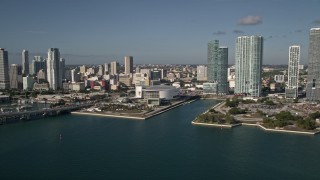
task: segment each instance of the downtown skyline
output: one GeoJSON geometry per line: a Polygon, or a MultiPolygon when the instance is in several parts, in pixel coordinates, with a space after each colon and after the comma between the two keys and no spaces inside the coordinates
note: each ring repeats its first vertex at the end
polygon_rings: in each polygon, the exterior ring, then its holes
{"type": "Polygon", "coordinates": [[[53,2],[32,0],[27,2],[21,1],[11,1],[3,0],[0,9],[0,15],[4,17],[3,22],[4,26],[0,29],[1,48],[5,48],[9,53],[9,63],[21,63],[21,51],[25,49],[29,50],[30,60],[35,55],[44,55],[47,49],[51,47],[57,47],[64,52],[63,56],[68,60],[68,64],[86,64],[90,62],[97,64],[114,61],[121,61],[124,56],[129,54],[135,57],[136,64],[205,64],[207,59],[206,47],[208,40],[219,39],[221,45],[229,47],[229,64],[234,64],[235,46],[236,37],[246,35],[260,35],[265,37],[264,50],[264,64],[287,64],[287,48],[293,44],[301,44],[301,64],[308,64],[308,54],[309,28],[320,26],[320,18],[319,13],[320,1],[316,0],[306,1],[261,1],[244,0],[238,1],[231,0],[223,1],[219,0],[198,2],[190,0],[186,1],[106,1],[57,1],[53,2]],[[58,13],[52,14],[53,9],[58,13]]]}

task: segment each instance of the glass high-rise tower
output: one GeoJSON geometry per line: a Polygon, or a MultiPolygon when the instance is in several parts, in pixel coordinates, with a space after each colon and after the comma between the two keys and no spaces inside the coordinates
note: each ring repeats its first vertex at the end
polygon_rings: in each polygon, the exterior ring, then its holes
{"type": "Polygon", "coordinates": [[[312,28],[310,29],[309,42],[309,47],[308,58],[309,56],[308,72],[307,85],[306,94],[307,100],[312,101],[319,101],[320,99],[320,28],[312,28]]]}
{"type": "Polygon", "coordinates": [[[9,75],[8,68],[9,70],[8,59],[8,53],[5,49],[1,48],[0,49],[0,89],[9,89],[10,85],[9,80],[9,75]]]}
{"type": "Polygon", "coordinates": [[[300,46],[296,45],[289,47],[289,52],[288,71],[288,85],[285,91],[286,98],[297,98],[298,96],[298,89],[299,73],[299,69],[298,69],[300,58],[300,46]]]}
{"type": "Polygon", "coordinates": [[[228,66],[228,48],[226,47],[219,47],[219,41],[217,40],[213,40],[208,43],[208,58],[207,75],[207,79],[209,82],[213,82],[217,84],[217,94],[228,94],[227,70],[228,66]]]}
{"type": "Polygon", "coordinates": [[[30,73],[29,70],[29,52],[27,50],[23,50],[22,53],[22,73],[26,76],[30,73]]]}
{"type": "Polygon", "coordinates": [[[263,56],[263,36],[241,36],[236,39],[235,61],[236,71],[235,93],[242,94],[246,94],[250,96],[257,97],[261,96],[261,72],[263,56]]]}

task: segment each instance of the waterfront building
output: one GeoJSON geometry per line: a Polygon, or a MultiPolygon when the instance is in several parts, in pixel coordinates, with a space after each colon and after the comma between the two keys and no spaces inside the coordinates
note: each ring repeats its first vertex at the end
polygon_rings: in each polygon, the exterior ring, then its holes
{"type": "Polygon", "coordinates": [[[133,72],[133,56],[125,56],[124,58],[125,70],[124,74],[132,74],[133,72]]]}
{"type": "Polygon", "coordinates": [[[296,45],[289,47],[289,52],[288,71],[288,82],[287,87],[285,90],[285,97],[288,98],[297,98],[298,96],[298,92],[299,74],[299,69],[298,69],[300,58],[300,46],[296,45]]]}
{"type": "Polygon", "coordinates": [[[39,83],[42,82],[44,82],[46,79],[46,73],[44,69],[40,69],[37,74],[37,78],[39,83]]]}
{"type": "Polygon", "coordinates": [[[215,82],[206,82],[208,83],[203,83],[203,93],[204,95],[209,94],[217,94],[218,90],[218,84],[215,82]]]}
{"type": "Polygon", "coordinates": [[[35,82],[33,86],[33,90],[42,91],[48,91],[49,89],[49,84],[47,83],[39,83],[35,82]]]}
{"type": "Polygon", "coordinates": [[[22,74],[26,75],[25,76],[29,74],[30,73],[29,70],[29,54],[27,50],[23,50],[22,53],[22,74]]]}
{"type": "Polygon", "coordinates": [[[58,90],[56,89],[62,88],[62,75],[60,75],[60,70],[59,68],[61,67],[60,60],[60,53],[58,48],[51,48],[48,50],[47,69],[47,79],[49,83],[50,88],[54,90],[58,90]]]}
{"type": "Polygon", "coordinates": [[[10,87],[9,75],[8,68],[9,70],[8,59],[8,53],[4,48],[0,48],[0,89],[9,89],[10,87]]]}
{"type": "Polygon", "coordinates": [[[136,98],[142,98],[146,100],[149,105],[159,105],[163,102],[165,101],[169,101],[178,97],[179,96],[180,90],[175,87],[171,86],[161,85],[158,85],[154,86],[147,87],[141,86],[136,86],[135,92],[136,94],[136,98]]]}
{"type": "Polygon", "coordinates": [[[43,57],[39,56],[34,56],[33,60],[32,61],[30,70],[30,74],[36,74],[38,73],[40,69],[44,69],[44,70],[48,69],[46,67],[46,61],[43,57]]]}
{"type": "Polygon", "coordinates": [[[246,94],[250,96],[257,97],[261,95],[261,70],[263,55],[263,36],[241,36],[236,39],[235,61],[236,71],[235,94],[246,94]]]}
{"type": "Polygon", "coordinates": [[[197,81],[206,81],[207,79],[207,66],[202,65],[198,65],[200,66],[197,66],[197,81]]]}
{"type": "Polygon", "coordinates": [[[81,91],[85,90],[85,83],[81,82],[77,82],[69,84],[69,89],[73,91],[81,91]]]}
{"type": "Polygon", "coordinates": [[[65,59],[64,58],[60,58],[59,65],[59,81],[60,79],[62,84],[62,80],[65,79],[65,59]]]}
{"type": "Polygon", "coordinates": [[[23,84],[21,83],[22,75],[22,66],[21,66],[17,64],[11,64],[9,68],[10,87],[12,89],[21,89],[22,86],[19,84],[23,84]]]}
{"type": "Polygon", "coordinates": [[[306,94],[307,100],[312,101],[319,101],[320,99],[320,28],[312,28],[310,29],[309,42],[309,49],[308,56],[309,60],[308,69],[308,73],[306,94]]]}
{"type": "Polygon", "coordinates": [[[219,47],[219,41],[217,40],[213,40],[215,41],[210,41],[208,44],[208,57],[207,76],[207,80],[210,82],[216,82],[217,84],[217,94],[228,94],[227,70],[228,66],[228,48],[226,47],[219,47]]]}
{"type": "Polygon", "coordinates": [[[23,89],[26,90],[32,90],[33,88],[34,81],[33,78],[28,75],[29,76],[23,77],[23,89]]]}
{"type": "Polygon", "coordinates": [[[119,73],[119,63],[115,61],[114,61],[110,63],[110,75],[118,75],[119,73]]]}

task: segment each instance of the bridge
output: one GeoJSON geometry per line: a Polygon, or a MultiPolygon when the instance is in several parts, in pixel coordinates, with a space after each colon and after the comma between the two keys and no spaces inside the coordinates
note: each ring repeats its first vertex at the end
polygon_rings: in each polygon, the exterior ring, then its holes
{"type": "Polygon", "coordinates": [[[59,115],[66,114],[70,113],[71,111],[75,111],[83,108],[90,107],[94,105],[93,103],[88,103],[86,104],[74,105],[62,106],[64,107],[47,108],[38,110],[19,112],[14,112],[4,113],[0,114],[0,125],[22,121],[26,121],[36,119],[59,115]]]}

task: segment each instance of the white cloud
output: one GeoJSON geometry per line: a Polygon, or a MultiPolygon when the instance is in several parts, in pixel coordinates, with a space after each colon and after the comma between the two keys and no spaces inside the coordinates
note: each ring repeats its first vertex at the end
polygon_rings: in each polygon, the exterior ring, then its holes
{"type": "Polygon", "coordinates": [[[238,24],[241,25],[257,25],[262,23],[262,17],[260,16],[247,16],[239,20],[238,24]]]}

